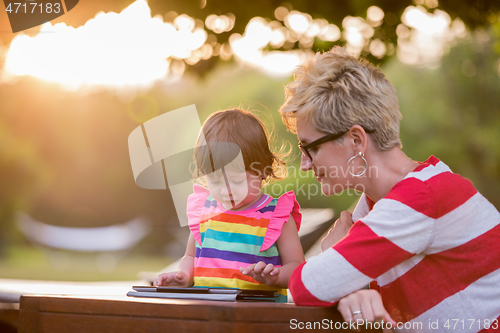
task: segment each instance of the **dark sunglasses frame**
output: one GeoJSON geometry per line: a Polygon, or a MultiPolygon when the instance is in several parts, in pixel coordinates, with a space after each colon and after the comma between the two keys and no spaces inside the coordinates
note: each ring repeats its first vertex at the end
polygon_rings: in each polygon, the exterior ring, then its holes
{"type": "MultiPolygon", "coordinates": [[[[309,150],[323,143],[336,140],[340,138],[346,133],[349,131],[343,131],[345,132],[337,133],[331,133],[324,136],[312,142],[305,145],[302,145],[302,143],[299,143],[298,147],[299,147],[303,154],[308,157],[312,163],[313,159],[309,152],[309,150]]],[[[367,130],[363,128],[364,129],[366,133],[372,133],[375,131],[373,130],[367,130]]]]}

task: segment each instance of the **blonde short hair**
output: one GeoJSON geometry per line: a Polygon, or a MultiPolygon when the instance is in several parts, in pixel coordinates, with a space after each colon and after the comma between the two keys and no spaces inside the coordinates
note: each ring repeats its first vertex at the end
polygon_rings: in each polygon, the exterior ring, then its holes
{"type": "Polygon", "coordinates": [[[303,65],[297,68],[294,74],[295,79],[285,87],[286,100],[279,111],[286,126],[291,132],[296,132],[296,122],[298,118],[311,121],[316,130],[325,133],[339,133],[347,131],[354,125],[359,125],[369,132],[373,131],[371,137],[379,150],[387,150],[396,146],[402,147],[399,135],[399,123],[402,117],[400,112],[395,89],[380,70],[364,60],[359,60],[351,56],[341,47],[336,47],[328,52],[318,53],[303,65]]]}

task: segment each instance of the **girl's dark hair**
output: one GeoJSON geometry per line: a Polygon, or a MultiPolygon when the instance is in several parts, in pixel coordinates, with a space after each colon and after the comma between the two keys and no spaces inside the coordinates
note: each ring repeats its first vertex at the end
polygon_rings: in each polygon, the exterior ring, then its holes
{"type": "Polygon", "coordinates": [[[197,178],[219,170],[230,162],[234,160],[241,150],[244,164],[238,166],[241,171],[249,171],[267,180],[284,178],[286,174],[285,164],[282,159],[272,152],[269,145],[268,134],[265,125],[252,113],[236,108],[214,112],[204,123],[198,138],[194,152],[195,168],[193,174],[197,178]]]}

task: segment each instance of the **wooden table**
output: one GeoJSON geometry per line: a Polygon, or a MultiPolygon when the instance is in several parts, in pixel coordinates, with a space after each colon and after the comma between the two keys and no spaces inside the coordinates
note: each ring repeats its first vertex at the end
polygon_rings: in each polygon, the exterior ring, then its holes
{"type": "MultiPolygon", "coordinates": [[[[164,333],[171,332],[233,332],[244,333],[248,332],[271,333],[295,331],[305,331],[299,327],[307,328],[308,322],[312,325],[316,322],[317,331],[323,331],[342,325],[342,318],[335,308],[326,308],[300,307],[292,304],[258,303],[228,302],[134,298],[123,296],[61,296],[34,295],[21,297],[19,316],[19,332],[54,333],[68,333],[113,332],[128,333],[145,332],[149,333],[158,332],[164,333]]],[[[311,332],[316,330],[305,330],[311,332]]]]}
{"type": "Polygon", "coordinates": [[[0,332],[5,333],[16,332],[18,327],[19,307],[19,303],[0,303],[0,332]]]}

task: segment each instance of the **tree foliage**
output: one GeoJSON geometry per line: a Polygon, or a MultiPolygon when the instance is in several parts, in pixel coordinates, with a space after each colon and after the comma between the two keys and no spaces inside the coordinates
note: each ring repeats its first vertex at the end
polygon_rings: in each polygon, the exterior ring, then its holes
{"type": "MultiPolygon", "coordinates": [[[[174,11],[179,14],[184,13],[203,21],[208,15],[213,14],[221,15],[231,13],[236,17],[234,28],[228,32],[217,34],[217,41],[221,44],[227,42],[231,34],[236,33],[243,34],[247,23],[254,17],[260,16],[270,20],[275,20],[275,9],[281,6],[309,14],[315,19],[322,18],[340,27],[347,16],[366,18],[368,7],[375,6],[381,8],[386,15],[381,25],[374,27],[375,31],[373,37],[381,40],[387,45],[397,45],[398,39],[396,33],[396,28],[401,22],[401,18],[404,11],[408,6],[417,5],[422,6],[431,12],[438,9],[447,12],[453,20],[458,17],[471,29],[484,28],[492,24],[499,19],[500,11],[500,1],[496,0],[381,0],[357,0],[353,1],[335,0],[324,1],[294,0],[284,2],[280,0],[230,1],[224,0],[174,1],[150,0],[149,4],[152,9],[153,14],[164,14],[169,11],[174,11]]],[[[199,73],[203,73],[213,68],[218,61],[216,57],[212,57],[193,66],[194,70],[199,73]]],[[[311,48],[314,52],[328,50],[335,44],[344,44],[346,41],[326,42],[316,38],[311,48]]],[[[381,58],[373,57],[370,53],[365,51],[362,55],[372,62],[380,64],[386,61],[390,54],[381,58]]],[[[302,47],[296,43],[290,48],[297,49],[302,47]]]]}

